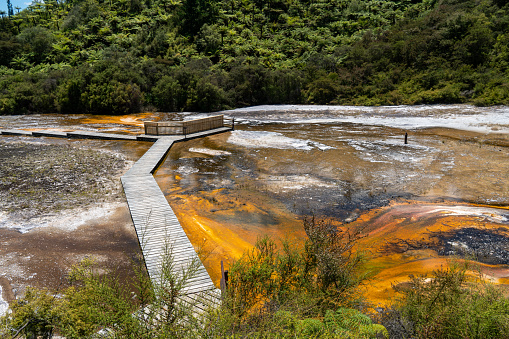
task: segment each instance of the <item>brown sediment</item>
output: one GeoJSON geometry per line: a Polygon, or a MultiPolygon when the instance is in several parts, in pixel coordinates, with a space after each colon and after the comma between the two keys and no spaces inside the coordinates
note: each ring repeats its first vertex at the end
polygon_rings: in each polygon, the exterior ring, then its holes
{"type": "Polygon", "coordinates": [[[60,290],[67,286],[67,275],[71,267],[87,257],[96,261],[97,272],[109,272],[119,276],[122,281],[127,281],[129,277],[135,277],[132,262],[138,262],[141,255],[136,234],[126,204],[121,199],[119,175],[126,170],[124,159],[136,160],[151,146],[145,143],[89,140],[65,140],[66,145],[71,144],[80,151],[70,151],[70,146],[62,147],[64,140],[51,138],[23,139],[2,138],[0,143],[3,147],[2,157],[12,157],[19,160],[15,171],[7,172],[16,178],[21,178],[28,188],[40,187],[41,195],[24,195],[24,200],[4,193],[15,210],[6,218],[6,211],[0,214],[5,228],[0,228],[0,271],[3,293],[10,302],[16,295],[21,296],[27,286],[60,290]],[[105,192],[96,189],[92,181],[83,181],[84,173],[102,176],[96,179],[103,183],[107,176],[117,194],[111,195],[111,187],[105,192]],[[70,195],[61,199],[68,209],[58,211],[53,209],[50,203],[58,195],[60,190],[64,190],[70,195]],[[44,213],[29,213],[30,219],[26,219],[25,204],[33,209],[41,203],[45,205],[44,213]],[[110,164],[105,163],[113,159],[120,160],[113,171],[109,171],[110,164]],[[43,177],[37,177],[36,173],[42,168],[46,169],[43,177]],[[52,186],[42,185],[41,181],[52,179],[52,186]],[[32,156],[25,161],[21,161],[26,154],[32,156]],[[108,156],[98,151],[108,149],[108,156]],[[82,161],[80,166],[76,166],[78,159],[82,161]],[[104,155],[94,158],[95,153],[104,155]],[[18,232],[17,226],[26,233],[18,232]],[[83,202],[83,196],[89,197],[83,202]],[[126,154],[119,158],[118,154],[126,154]],[[112,152],[118,153],[112,156],[112,152]]]}
{"type": "Polygon", "coordinates": [[[131,263],[141,254],[139,248],[136,235],[131,223],[129,212],[126,206],[118,206],[108,218],[94,220],[72,231],[51,227],[38,228],[26,233],[22,233],[9,229],[0,229],[0,237],[2,244],[0,248],[0,262],[3,277],[10,282],[5,285],[10,292],[7,296],[13,297],[12,289],[16,290],[16,295],[21,295],[26,286],[30,286],[60,290],[67,286],[67,275],[71,267],[88,257],[94,260],[98,269],[102,272],[109,272],[119,276],[123,281],[134,275],[131,263]]]}
{"type": "Polygon", "coordinates": [[[467,131],[448,128],[427,128],[420,131],[419,130],[419,134],[426,135],[433,135],[442,137],[448,139],[457,141],[473,143],[479,145],[487,145],[505,147],[509,147],[509,135],[506,134],[493,132],[488,134],[471,131],[467,131]]]}
{"type": "Polygon", "coordinates": [[[0,183],[0,208],[8,213],[9,218],[20,218],[26,221],[62,210],[91,205],[92,202],[119,200],[120,186],[114,177],[126,170],[127,163],[124,158],[117,155],[91,150],[54,144],[31,143],[21,142],[6,142],[0,138],[0,171],[2,175],[0,183]]]}

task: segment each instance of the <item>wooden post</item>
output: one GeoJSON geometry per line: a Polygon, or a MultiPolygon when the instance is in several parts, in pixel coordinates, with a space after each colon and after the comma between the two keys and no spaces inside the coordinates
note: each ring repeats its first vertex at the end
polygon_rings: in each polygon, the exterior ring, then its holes
{"type": "Polygon", "coordinates": [[[220,287],[222,295],[222,298],[224,298],[224,295],[228,286],[228,270],[225,271],[224,268],[223,262],[221,259],[221,274],[220,287]]]}
{"type": "Polygon", "coordinates": [[[404,144],[408,144],[408,133],[405,133],[405,135],[404,144]]]}
{"type": "Polygon", "coordinates": [[[187,126],[183,126],[183,133],[185,138],[186,138],[187,130],[187,126]]]}

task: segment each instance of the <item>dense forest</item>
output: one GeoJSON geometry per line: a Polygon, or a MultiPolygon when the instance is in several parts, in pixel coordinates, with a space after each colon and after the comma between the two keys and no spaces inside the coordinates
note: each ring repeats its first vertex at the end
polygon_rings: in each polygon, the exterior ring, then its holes
{"type": "Polygon", "coordinates": [[[382,105],[465,102],[480,105],[509,104],[509,0],[399,0],[267,0],[48,0],[33,2],[27,9],[12,8],[0,18],[0,114],[47,113],[51,112],[74,113],[124,114],[146,110],[173,111],[210,111],[250,105],[284,103],[382,105]]]}

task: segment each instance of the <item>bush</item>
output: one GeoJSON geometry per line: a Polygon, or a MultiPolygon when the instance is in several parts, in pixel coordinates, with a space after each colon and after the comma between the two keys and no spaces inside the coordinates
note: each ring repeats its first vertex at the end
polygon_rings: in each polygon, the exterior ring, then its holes
{"type": "Polygon", "coordinates": [[[39,113],[52,113],[56,111],[55,101],[56,97],[56,90],[59,79],[54,77],[50,74],[30,74],[22,73],[14,76],[6,76],[0,84],[0,114],[16,114],[39,113]]]}
{"type": "Polygon", "coordinates": [[[159,110],[166,111],[181,111],[185,104],[185,94],[181,86],[177,80],[170,76],[163,76],[156,84],[152,89],[151,93],[153,102],[159,110]]]}
{"type": "Polygon", "coordinates": [[[430,279],[424,276],[418,277],[413,277],[410,287],[404,290],[402,301],[398,307],[403,317],[407,319],[406,323],[413,323],[412,337],[423,338],[509,338],[509,301],[498,288],[482,280],[472,281],[467,274],[468,265],[453,264],[451,267],[434,271],[430,279]]]}
{"type": "Polygon", "coordinates": [[[101,114],[125,114],[138,112],[141,106],[142,94],[137,84],[122,83],[114,80],[106,83],[92,83],[88,85],[86,89],[81,95],[81,99],[87,112],[101,114]]]}
{"type": "Polygon", "coordinates": [[[187,266],[188,270],[180,273],[174,264],[171,247],[166,247],[163,259],[160,281],[150,282],[143,265],[134,264],[135,277],[128,281],[122,281],[113,275],[98,275],[93,260],[87,259],[73,267],[69,275],[70,287],[59,293],[29,288],[23,298],[17,300],[11,307],[11,312],[0,319],[0,337],[8,339],[15,339],[22,333],[28,338],[49,338],[55,333],[70,339],[77,338],[103,337],[96,333],[101,330],[110,338],[203,338],[205,334],[200,322],[202,316],[194,311],[199,302],[202,306],[208,303],[198,295],[194,300],[183,298],[182,292],[196,275],[200,266],[197,258],[187,266]]]}
{"type": "Polygon", "coordinates": [[[359,306],[358,287],[367,276],[362,272],[363,256],[359,251],[354,251],[354,247],[361,234],[353,234],[339,229],[324,221],[317,221],[313,218],[305,221],[305,229],[309,237],[302,246],[283,241],[279,250],[274,241],[267,238],[260,239],[253,250],[246,253],[230,267],[229,286],[224,303],[225,314],[229,314],[228,328],[239,328],[240,333],[285,333],[289,331],[294,334],[299,333],[304,337],[310,333],[322,333],[320,328],[325,328],[320,319],[330,311],[346,306],[359,306]]]}

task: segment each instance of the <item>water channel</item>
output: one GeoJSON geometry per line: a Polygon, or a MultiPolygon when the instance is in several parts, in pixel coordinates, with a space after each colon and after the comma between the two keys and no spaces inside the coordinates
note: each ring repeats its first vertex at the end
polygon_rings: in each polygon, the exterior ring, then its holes
{"type": "MultiPolygon", "coordinates": [[[[384,302],[394,293],[391,287],[407,280],[409,274],[417,275],[445,266],[450,258],[463,257],[474,258],[489,279],[500,284],[509,283],[509,125],[509,107],[481,108],[463,105],[441,106],[353,107],[301,106],[260,106],[223,112],[236,120],[236,131],[177,144],[156,174],[157,181],[180,220],[193,245],[201,250],[205,266],[215,281],[219,280],[219,261],[224,260],[227,265],[255,243],[257,238],[267,235],[277,239],[289,239],[299,243],[305,236],[301,219],[310,215],[325,219],[338,227],[360,230],[366,235],[359,245],[369,253],[368,268],[375,273],[366,292],[371,302],[384,302]],[[408,132],[408,144],[404,143],[404,134],[408,132]]],[[[143,120],[178,120],[202,115],[186,113],[147,113],[122,117],[77,115],[73,116],[45,115],[0,117],[0,128],[73,130],[78,128],[120,133],[140,133],[143,120]]],[[[150,143],[47,139],[41,142],[75,145],[118,152],[134,162],[150,147],[150,143]]],[[[99,225],[123,224],[119,235],[130,252],[136,252],[136,239],[129,229],[128,213],[120,201],[114,212],[98,215],[99,225]]],[[[20,220],[0,220],[1,232],[16,232],[18,244],[31,237],[48,237],[48,232],[36,226],[21,234],[20,220]]],[[[1,254],[17,253],[12,260],[0,260],[0,266],[24,265],[24,277],[36,269],[21,260],[24,252],[18,248],[1,254]]],[[[104,242],[104,233],[96,230],[86,234],[88,243],[104,242]]],[[[62,238],[91,226],[87,222],[70,230],[55,232],[62,238]]],[[[109,256],[101,249],[80,254],[109,256]]],[[[67,251],[74,253],[71,244],[66,244],[67,251]]],[[[1,137],[12,141],[16,137],[1,137]]]]}

